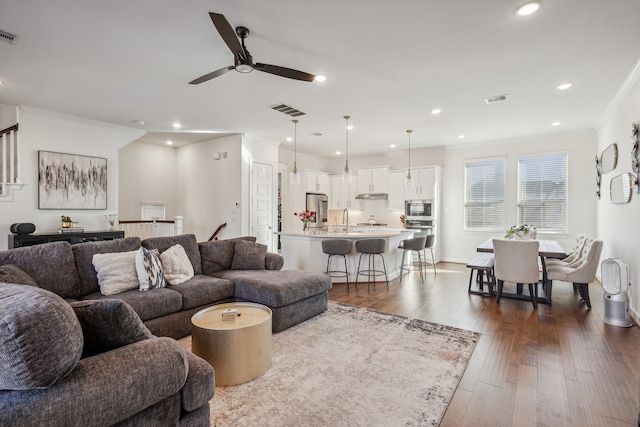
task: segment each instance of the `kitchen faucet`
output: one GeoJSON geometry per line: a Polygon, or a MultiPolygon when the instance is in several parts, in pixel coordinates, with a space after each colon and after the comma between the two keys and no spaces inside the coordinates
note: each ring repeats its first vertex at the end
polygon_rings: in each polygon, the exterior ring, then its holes
{"type": "Polygon", "coordinates": [[[343,211],[343,216],[342,223],[345,224],[345,216],[346,218],[346,228],[345,230],[347,234],[349,231],[349,213],[347,208],[346,207],[343,211]]]}

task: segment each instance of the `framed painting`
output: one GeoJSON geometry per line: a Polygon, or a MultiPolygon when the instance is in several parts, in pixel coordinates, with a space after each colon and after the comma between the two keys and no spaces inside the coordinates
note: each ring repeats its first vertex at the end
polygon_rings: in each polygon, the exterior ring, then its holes
{"type": "Polygon", "coordinates": [[[38,209],[88,209],[103,210],[107,208],[107,159],[105,158],[77,155],[45,151],[38,151],[38,209]]]}

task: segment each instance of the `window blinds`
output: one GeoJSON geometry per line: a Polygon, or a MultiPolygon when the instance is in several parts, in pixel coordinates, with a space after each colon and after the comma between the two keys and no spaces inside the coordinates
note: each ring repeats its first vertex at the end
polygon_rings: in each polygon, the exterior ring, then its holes
{"type": "Polygon", "coordinates": [[[567,155],[563,153],[540,156],[521,156],[518,161],[518,187],[517,210],[517,225],[526,224],[533,225],[538,231],[555,232],[566,232],[567,194],[567,155]]]}
{"type": "Polygon", "coordinates": [[[465,229],[474,230],[505,230],[505,205],[504,200],[505,178],[505,159],[491,159],[489,160],[471,160],[465,163],[465,229]]]}

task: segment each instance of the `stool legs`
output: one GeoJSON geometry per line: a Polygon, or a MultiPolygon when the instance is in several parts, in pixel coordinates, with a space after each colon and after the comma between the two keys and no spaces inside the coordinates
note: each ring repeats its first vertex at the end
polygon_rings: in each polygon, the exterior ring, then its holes
{"type": "MultiPolygon", "coordinates": [[[[402,282],[403,270],[411,271],[415,271],[413,266],[412,259],[410,265],[405,265],[405,256],[408,251],[413,251],[410,249],[404,249],[403,252],[400,267],[399,265],[400,275],[400,283],[402,282]]],[[[421,251],[415,251],[418,256],[418,267],[420,274],[420,279],[422,283],[424,280],[423,269],[423,265],[426,271],[426,258],[423,264],[422,258],[421,251]]]]}
{"type": "Polygon", "coordinates": [[[326,269],[325,274],[330,277],[345,277],[347,284],[347,289],[349,292],[349,276],[346,258],[346,256],[342,254],[329,254],[327,260],[327,265],[326,269]],[[344,263],[344,271],[334,270],[330,270],[330,264],[332,256],[342,256],[344,263]]]}
{"type": "Polygon", "coordinates": [[[371,279],[372,275],[373,277],[384,274],[387,287],[388,289],[389,284],[384,257],[382,254],[361,253],[359,258],[356,279],[356,290],[357,288],[358,278],[360,274],[366,275],[367,277],[368,290],[370,289],[371,279]],[[375,254],[381,257],[383,265],[383,270],[375,270],[375,254]],[[368,270],[361,270],[360,265],[361,267],[362,256],[368,256],[368,270]]]}

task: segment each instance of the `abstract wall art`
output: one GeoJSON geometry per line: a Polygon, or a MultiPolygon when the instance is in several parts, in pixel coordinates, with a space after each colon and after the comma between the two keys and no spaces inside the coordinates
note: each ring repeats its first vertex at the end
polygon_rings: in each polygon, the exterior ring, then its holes
{"type": "Polygon", "coordinates": [[[90,209],[103,210],[107,208],[107,158],[102,158],[44,151],[38,151],[38,184],[39,188],[38,195],[39,209],[90,209]]]}

